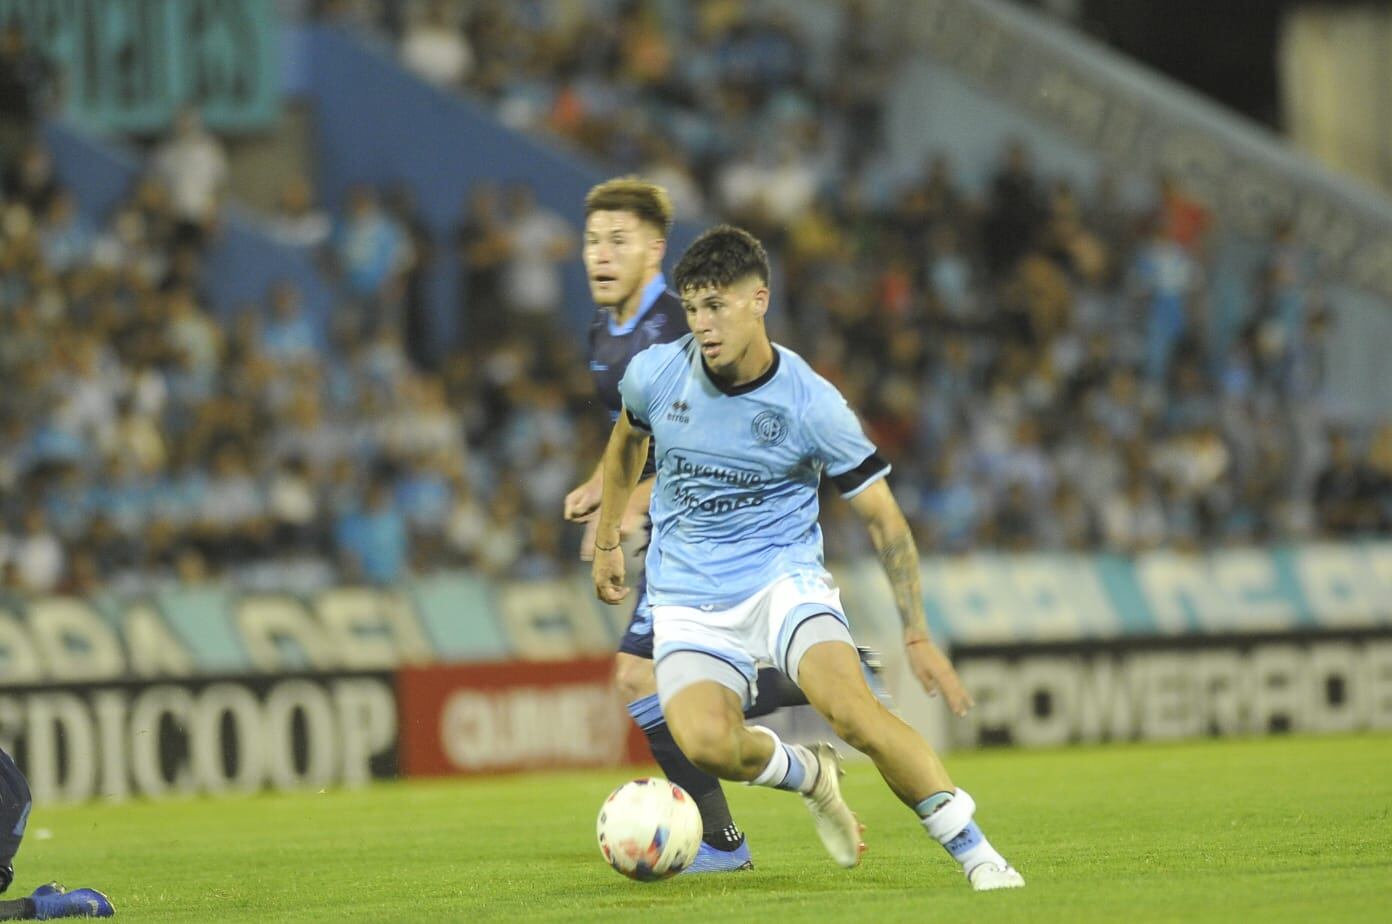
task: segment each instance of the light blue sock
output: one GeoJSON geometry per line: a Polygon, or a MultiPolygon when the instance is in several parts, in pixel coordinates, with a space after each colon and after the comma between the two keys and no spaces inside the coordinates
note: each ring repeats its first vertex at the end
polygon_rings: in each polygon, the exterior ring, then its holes
{"type": "Polygon", "coordinates": [[[807,768],[792,746],[779,742],[779,746],[785,751],[788,763],[788,769],[781,782],[775,784],[774,788],[802,792],[806,782],[807,768]]]}
{"type": "Polygon", "coordinates": [[[815,761],[808,749],[801,745],[785,745],[773,730],[760,726],[749,726],[750,730],[765,734],[773,739],[773,751],[767,765],[751,783],[789,791],[806,792],[813,781],[809,779],[809,772],[815,761]]]}
{"type": "Polygon", "coordinates": [[[645,732],[665,722],[665,718],[658,695],[654,693],[635,700],[627,704],[627,710],[637,725],[645,732]]]}

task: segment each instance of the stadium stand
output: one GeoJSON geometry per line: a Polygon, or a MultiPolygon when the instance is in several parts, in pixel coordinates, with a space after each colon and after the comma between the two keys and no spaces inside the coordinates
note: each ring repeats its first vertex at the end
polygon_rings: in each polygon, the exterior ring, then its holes
{"type": "MultiPolygon", "coordinates": [[[[925,551],[1106,549],[1115,553],[1382,533],[1392,529],[1392,421],[1329,414],[1327,269],[1282,220],[1268,226],[1241,311],[1214,317],[1221,227],[1210,204],[1167,175],[1153,176],[1139,198],[1106,173],[1081,182],[1039,167],[1030,141],[1005,138],[983,182],[945,150],[886,185],[888,79],[913,51],[892,21],[865,16],[863,4],[813,4],[796,19],[781,4],[595,2],[550,5],[479,2],[455,19],[450,5],[315,3],[314,15],[369,42],[397,41],[403,77],[467,97],[509,130],[531,134],[611,173],[639,172],[667,186],[688,223],[718,217],[748,226],[772,245],[781,278],[776,338],[806,354],[864,413],[925,551]]],[[[0,588],[32,592],[80,591],[164,581],[325,582],[341,577],[386,585],[408,574],[462,565],[506,577],[552,576],[566,569],[579,539],[560,524],[561,499],[598,452],[605,433],[571,335],[585,306],[566,303],[564,272],[575,262],[576,223],[517,182],[475,185],[447,235],[411,199],[409,187],[361,185],[324,195],[299,177],[286,184],[267,246],[327,267],[333,310],[303,282],[278,284],[228,307],[208,269],[238,211],[221,200],[220,144],[189,117],[140,169],[141,180],[105,209],[78,208],[56,169],[52,134],[7,127],[38,118],[27,96],[7,114],[0,224],[0,434],[0,588]],[[453,304],[464,321],[443,354],[425,317],[441,266],[458,264],[453,304]]],[[[864,551],[861,531],[834,502],[823,513],[831,558],[864,551]]]]}

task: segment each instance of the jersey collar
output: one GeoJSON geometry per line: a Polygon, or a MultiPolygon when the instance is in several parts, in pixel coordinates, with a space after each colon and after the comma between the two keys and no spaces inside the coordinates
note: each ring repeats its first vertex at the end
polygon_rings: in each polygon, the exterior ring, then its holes
{"type": "Polygon", "coordinates": [[[608,323],[609,333],[614,336],[625,335],[633,331],[649,311],[666,289],[665,275],[660,271],[644,288],[639,307],[632,317],[619,326],[615,324],[611,312],[608,323]]]}
{"type": "Polygon", "coordinates": [[[773,352],[773,359],[768,369],[758,377],[748,382],[738,385],[732,386],[723,382],[713,374],[705,362],[704,357],[700,357],[702,369],[707,378],[716,389],[728,396],[736,396],[746,394],[755,390],[771,380],[780,368],[781,360],[780,353],[776,345],[771,344],[773,352]]]}

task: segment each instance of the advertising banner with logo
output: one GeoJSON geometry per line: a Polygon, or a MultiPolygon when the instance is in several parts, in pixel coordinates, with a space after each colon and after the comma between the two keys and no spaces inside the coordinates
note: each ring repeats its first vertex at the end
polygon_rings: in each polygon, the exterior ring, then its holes
{"type": "Polygon", "coordinates": [[[641,733],[631,721],[611,682],[613,663],[609,657],[555,662],[520,662],[407,668],[398,673],[398,702],[400,710],[400,766],[404,776],[424,776],[580,767],[602,767],[650,760],[641,733]]]}
{"type": "Polygon", "coordinates": [[[1392,730],[1392,632],[1365,630],[1044,643],[1031,645],[958,646],[952,658],[977,703],[966,719],[948,725],[955,746],[1007,745],[1046,746],[1099,742],[1292,733],[1339,733],[1392,730]]]}
{"type": "Polygon", "coordinates": [[[99,797],[114,801],[132,798],[359,785],[396,774],[397,709],[392,675],[384,673],[304,674],[0,688],[0,746],[13,755],[28,778],[36,802],[74,802],[99,797]]]}

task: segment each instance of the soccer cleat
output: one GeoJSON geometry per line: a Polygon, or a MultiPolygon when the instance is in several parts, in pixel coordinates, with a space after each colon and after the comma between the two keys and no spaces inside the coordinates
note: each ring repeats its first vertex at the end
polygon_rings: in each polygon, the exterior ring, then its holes
{"type": "Polygon", "coordinates": [[[839,778],[844,774],[838,754],[833,746],[825,741],[810,748],[817,762],[817,777],[810,793],[803,794],[803,799],[814,819],[817,831],[826,849],[836,863],[845,869],[857,866],[865,848],[860,838],[862,827],[841,796],[839,778]]]}
{"type": "Polygon", "coordinates": [[[884,680],[884,668],[880,653],[875,649],[857,645],[857,650],[860,660],[863,674],[867,684],[874,696],[883,703],[886,707],[893,708],[893,699],[884,680]]]}
{"type": "Polygon", "coordinates": [[[753,869],[752,857],[747,841],[742,840],[734,850],[726,851],[718,849],[703,841],[700,845],[696,858],[681,874],[720,872],[733,872],[753,869]]]}
{"type": "Polygon", "coordinates": [[[56,891],[39,894],[41,890],[55,886],[51,884],[47,887],[42,887],[30,896],[35,908],[35,918],[41,920],[70,917],[111,917],[114,913],[114,907],[109,899],[102,892],[88,888],[81,888],[66,892],[56,891]]]}
{"type": "Polygon", "coordinates": [[[974,891],[986,891],[1024,887],[1026,883],[1021,874],[1008,864],[1003,868],[992,862],[984,862],[974,867],[966,876],[974,891]]]}
{"type": "Polygon", "coordinates": [[[66,891],[64,887],[56,881],[52,881],[36,888],[29,897],[34,899],[62,893],[66,891]]]}

